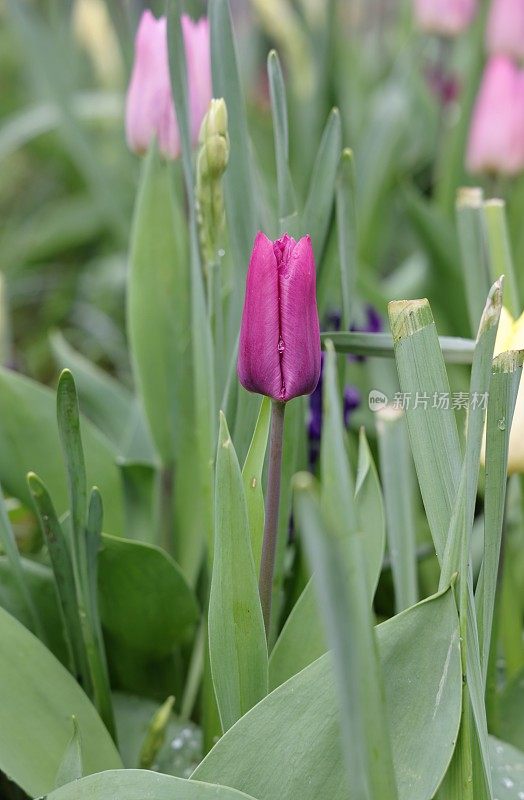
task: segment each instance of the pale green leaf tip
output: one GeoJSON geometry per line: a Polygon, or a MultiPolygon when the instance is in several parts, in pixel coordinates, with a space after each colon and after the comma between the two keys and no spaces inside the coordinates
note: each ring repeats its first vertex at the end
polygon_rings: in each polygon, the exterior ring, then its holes
{"type": "Polygon", "coordinates": [[[481,319],[477,336],[477,340],[487,331],[494,326],[498,324],[502,307],[504,276],[500,276],[491,287],[481,319]]]}
{"type": "Polygon", "coordinates": [[[221,409],[219,415],[219,440],[221,447],[227,448],[231,446],[232,443],[225,414],[221,409]]]}
{"type": "Polygon", "coordinates": [[[524,361],[524,350],[512,350],[508,351],[504,351],[494,358],[492,365],[492,370],[494,374],[511,374],[522,368],[524,361]]]}
{"type": "Polygon", "coordinates": [[[38,496],[42,496],[42,483],[40,479],[37,474],[32,471],[28,472],[26,477],[27,483],[32,494],[38,496]]]}
{"type": "Polygon", "coordinates": [[[434,323],[431,308],[427,299],[417,299],[415,300],[409,300],[391,301],[388,305],[388,309],[390,324],[394,341],[397,342],[402,339],[410,336],[422,329],[434,323]]]}
{"type": "Polygon", "coordinates": [[[484,201],[484,208],[489,211],[490,209],[501,210],[505,209],[505,201],[500,198],[491,198],[484,201]]]}
{"type": "Polygon", "coordinates": [[[482,208],[484,196],[482,188],[478,187],[460,187],[457,192],[456,206],[458,210],[463,209],[478,209],[482,208]]]}

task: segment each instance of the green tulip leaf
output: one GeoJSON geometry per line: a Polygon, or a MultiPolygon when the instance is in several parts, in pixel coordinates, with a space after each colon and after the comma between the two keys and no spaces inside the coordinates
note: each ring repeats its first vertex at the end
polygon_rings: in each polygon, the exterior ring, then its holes
{"type": "MultiPolygon", "coordinates": [[[[20,499],[27,507],[32,507],[32,500],[26,481],[26,474],[32,470],[38,474],[47,487],[60,515],[68,508],[68,497],[66,476],[56,421],[56,401],[54,392],[25,377],[0,367],[0,482],[6,492],[20,499]]],[[[121,534],[123,526],[123,510],[121,481],[116,464],[117,453],[105,436],[86,420],[81,420],[81,432],[89,485],[97,484],[105,501],[105,528],[115,534],[121,534]]]]}
{"type": "Polygon", "coordinates": [[[24,626],[2,609],[0,613],[0,639],[2,643],[0,658],[0,769],[31,796],[39,796],[53,790],[58,772],[71,738],[71,717],[75,716],[82,745],[83,767],[85,774],[120,768],[121,764],[115,745],[90,701],[71,675],[39,641],[24,626]]]}
{"type": "MultiPolygon", "coordinates": [[[[222,737],[193,774],[198,780],[214,780],[250,793],[259,800],[317,800],[320,796],[336,800],[346,800],[350,797],[340,742],[338,702],[335,691],[331,654],[327,653],[274,691],[240,720],[222,737]]],[[[457,614],[452,592],[448,590],[418,604],[379,626],[376,631],[384,681],[398,793],[401,800],[430,800],[441,782],[454,750],[460,720],[462,683],[457,614]]]]}
{"type": "Polygon", "coordinates": [[[153,545],[104,535],[98,561],[98,580],[100,616],[104,630],[112,640],[143,656],[160,658],[171,653],[175,646],[187,641],[198,619],[198,608],[195,597],[176,562],[164,551],[153,545]]]}
{"type": "Polygon", "coordinates": [[[231,789],[207,783],[186,780],[145,770],[131,769],[127,770],[109,771],[84,778],[80,781],[67,785],[48,794],[45,800],[77,800],[81,798],[88,800],[146,800],[255,800],[244,793],[231,789]]]}

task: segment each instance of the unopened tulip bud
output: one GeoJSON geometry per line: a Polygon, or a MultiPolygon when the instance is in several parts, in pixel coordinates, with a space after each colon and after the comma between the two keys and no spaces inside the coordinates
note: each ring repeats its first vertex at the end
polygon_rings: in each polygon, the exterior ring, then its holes
{"type": "Polygon", "coordinates": [[[414,9],[416,24],[423,32],[442,36],[453,37],[458,35],[468,28],[472,21],[477,9],[477,0],[415,0],[414,9]]]}
{"type": "Polygon", "coordinates": [[[201,167],[205,172],[216,178],[223,174],[227,166],[229,158],[229,142],[227,109],[224,99],[212,99],[208,111],[205,116],[200,130],[199,141],[201,148],[201,157],[204,162],[201,167]]]}
{"type": "Polygon", "coordinates": [[[524,3],[520,0],[492,0],[486,30],[486,42],[489,53],[493,55],[505,55],[520,60],[524,60],[524,3]]]}
{"type": "MultiPolygon", "coordinates": [[[[142,14],[135,41],[135,60],[126,102],[126,134],[130,149],[140,154],[146,152],[153,138],[157,138],[160,151],[166,159],[176,159],[180,152],[180,139],[171,88],[168,53],[167,22],[165,17],[155,18],[149,9],[142,14]]],[[[207,18],[195,22],[184,14],[181,19],[187,65],[189,102],[192,140],[196,144],[201,123],[211,97],[211,78],[209,28],[207,18]]]]}
{"type": "Polygon", "coordinates": [[[504,56],[495,56],[489,60],[484,73],[473,113],[467,151],[467,168],[474,173],[486,173],[508,175],[515,175],[524,169],[524,75],[510,59],[504,56]]]}
{"type": "Polygon", "coordinates": [[[102,0],[76,0],[73,10],[72,20],[74,33],[79,43],[85,50],[91,60],[98,77],[103,86],[110,87],[119,86],[122,78],[123,67],[118,40],[112,23],[107,4],[102,0]]]}
{"type": "Polygon", "coordinates": [[[319,323],[316,300],[316,281],[314,257],[310,237],[306,235],[297,242],[286,234],[274,243],[259,231],[256,238],[247,275],[245,301],[241,327],[237,370],[240,381],[247,390],[262,394],[281,402],[313,392],[319,380],[321,365],[319,323]]]}

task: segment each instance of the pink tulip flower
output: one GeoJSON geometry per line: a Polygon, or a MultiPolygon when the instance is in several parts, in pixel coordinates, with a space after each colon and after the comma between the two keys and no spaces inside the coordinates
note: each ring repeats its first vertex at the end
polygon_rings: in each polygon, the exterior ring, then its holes
{"type": "MultiPolygon", "coordinates": [[[[176,159],[180,152],[180,138],[171,89],[168,55],[167,22],[165,17],[157,18],[147,9],[142,15],[135,40],[135,59],[126,101],[126,134],[129,148],[140,155],[146,152],[153,137],[157,138],[160,151],[166,159],[176,159]]],[[[201,123],[209,105],[212,95],[209,31],[208,21],[204,18],[196,22],[183,14],[182,25],[187,65],[192,141],[196,144],[201,123]]]]}
{"type": "Polygon", "coordinates": [[[473,113],[470,130],[466,161],[468,170],[474,173],[492,173],[512,176],[524,170],[524,75],[509,58],[502,56],[493,56],[489,61],[485,69],[473,113]]]}
{"type": "Polygon", "coordinates": [[[489,53],[493,55],[506,55],[519,60],[524,60],[524,0],[492,0],[486,30],[486,42],[489,53]]]}
{"type": "Polygon", "coordinates": [[[316,278],[314,257],[310,237],[306,235],[297,242],[286,234],[273,243],[260,231],[256,237],[247,275],[245,301],[241,327],[237,370],[240,381],[247,390],[266,395],[277,401],[285,402],[295,397],[313,392],[319,380],[321,365],[319,322],[316,301],[316,278]]]}
{"type": "Polygon", "coordinates": [[[416,24],[423,32],[450,37],[456,36],[468,28],[476,12],[477,6],[477,0],[414,0],[414,9],[416,24]]]}

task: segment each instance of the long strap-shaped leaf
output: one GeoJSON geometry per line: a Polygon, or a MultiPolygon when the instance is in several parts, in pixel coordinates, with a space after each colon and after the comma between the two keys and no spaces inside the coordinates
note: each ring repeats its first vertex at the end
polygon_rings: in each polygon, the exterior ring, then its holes
{"type": "Polygon", "coordinates": [[[344,536],[330,528],[321,512],[312,477],[306,473],[300,473],[295,480],[295,511],[298,524],[304,537],[310,561],[313,568],[319,606],[324,619],[328,641],[333,650],[334,666],[341,712],[342,740],[352,797],[367,800],[378,798],[395,800],[397,795],[383,685],[372,614],[367,595],[366,568],[360,541],[356,535],[344,536]]]}
{"type": "Polygon", "coordinates": [[[511,351],[502,353],[494,360],[487,419],[486,446],[486,468],[484,514],[484,556],[475,595],[476,603],[483,678],[485,684],[488,664],[494,611],[506,492],[506,479],[510,432],[513,415],[521,377],[524,355],[524,351],[511,351]]]}

